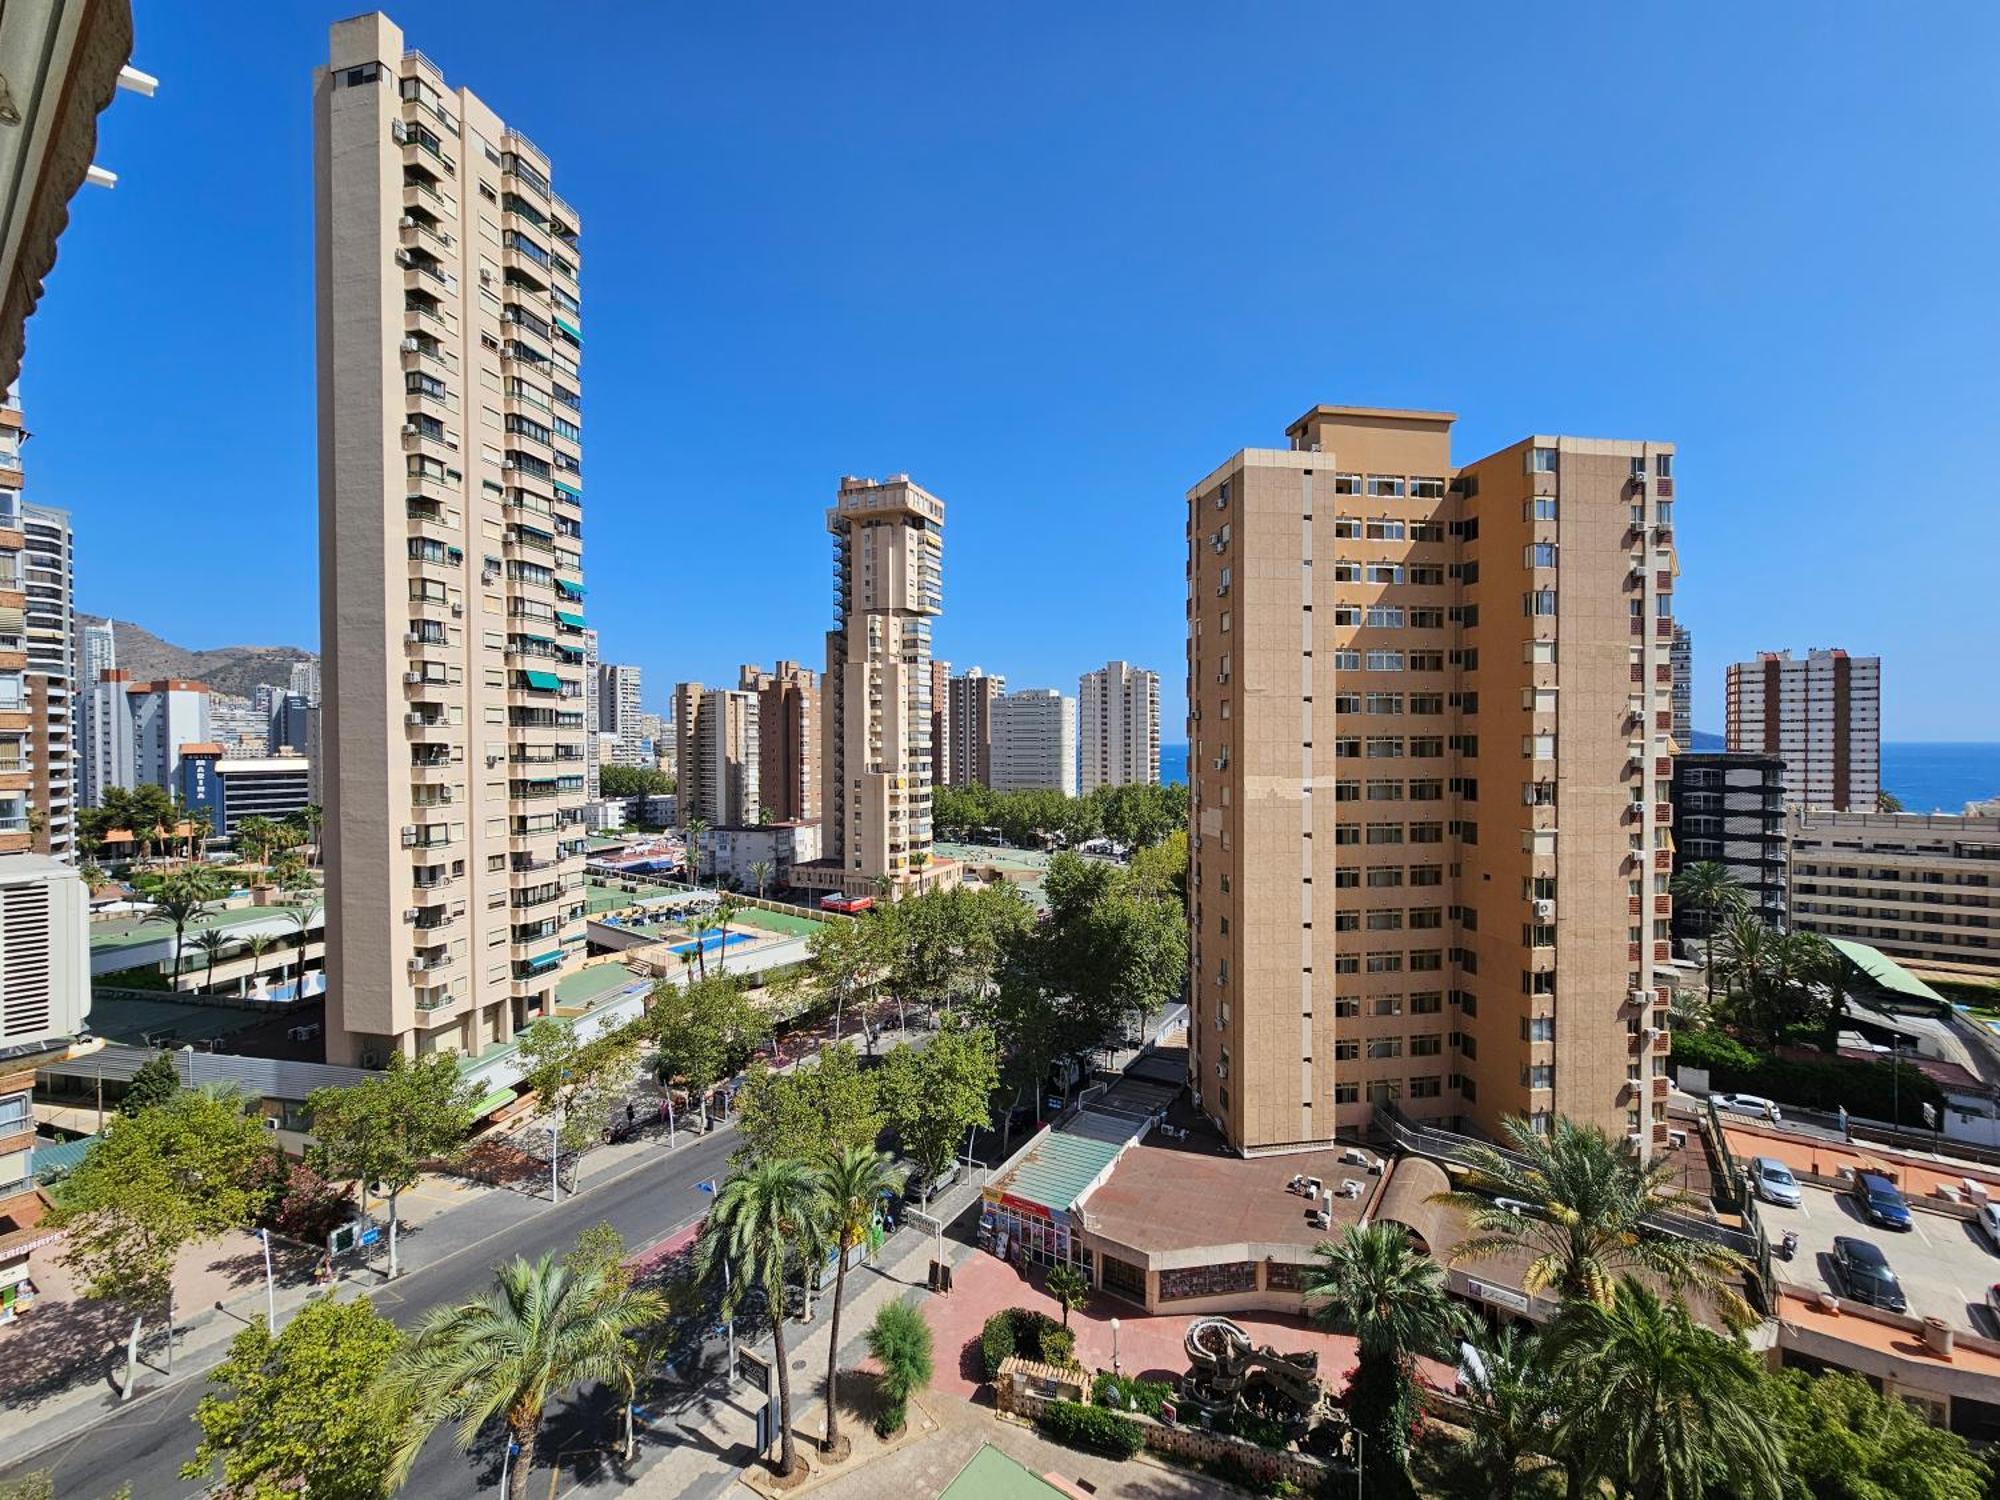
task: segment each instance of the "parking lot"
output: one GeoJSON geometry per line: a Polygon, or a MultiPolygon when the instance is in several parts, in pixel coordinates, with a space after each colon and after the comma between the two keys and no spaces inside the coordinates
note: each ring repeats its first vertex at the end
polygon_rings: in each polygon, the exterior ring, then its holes
{"type": "Polygon", "coordinates": [[[1802,1182],[1802,1206],[1796,1209],[1760,1203],[1759,1212],[1775,1253],[1785,1231],[1797,1231],[1800,1245],[1792,1261],[1774,1260],[1779,1278],[1796,1286],[1842,1292],[1831,1258],[1833,1238],[1845,1236],[1869,1240],[1881,1249],[1901,1283],[1912,1315],[1939,1317],[1956,1328],[2000,1338],[2000,1323],[1985,1304],[1986,1288],[2000,1280],[2000,1261],[1971,1222],[1913,1209],[1911,1230],[1899,1231],[1866,1224],[1850,1195],[1802,1182]]]}

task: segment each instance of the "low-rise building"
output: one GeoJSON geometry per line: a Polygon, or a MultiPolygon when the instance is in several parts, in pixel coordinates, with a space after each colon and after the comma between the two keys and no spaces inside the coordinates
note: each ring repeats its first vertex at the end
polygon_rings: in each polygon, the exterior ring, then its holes
{"type": "Polygon", "coordinates": [[[794,866],[819,859],[821,848],[818,822],[801,820],[748,826],[715,826],[701,831],[698,838],[703,876],[756,893],[758,880],[752,868],[761,864],[767,868],[763,884],[766,892],[789,886],[794,866]]]}
{"type": "MultiPolygon", "coordinates": [[[[1692,863],[1721,863],[1743,889],[1753,912],[1774,929],[1786,925],[1785,765],[1780,758],[1760,753],[1706,752],[1677,754],[1673,762],[1672,800],[1675,837],[1673,868],[1676,875],[1692,863]]],[[[1673,916],[1675,938],[1685,939],[1705,936],[1707,915],[1679,902],[1673,916]]]]}
{"type": "Polygon", "coordinates": [[[1932,977],[1990,980],[2000,977],[2000,815],[1895,814],[1794,809],[1788,821],[1790,906],[1794,926],[1823,935],[1861,940],[1932,977]]]}

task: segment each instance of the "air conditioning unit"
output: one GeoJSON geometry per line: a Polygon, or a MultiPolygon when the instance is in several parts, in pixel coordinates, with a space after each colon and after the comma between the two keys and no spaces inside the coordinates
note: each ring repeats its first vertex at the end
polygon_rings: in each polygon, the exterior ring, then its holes
{"type": "Polygon", "coordinates": [[[480,279],[482,284],[490,284],[493,279],[492,273],[489,268],[481,267],[479,273],[480,279]]]}
{"type": "Polygon", "coordinates": [[[1553,900],[1542,899],[1533,901],[1533,911],[1536,918],[1544,921],[1553,919],[1555,915],[1555,904],[1553,900]]]}
{"type": "Polygon", "coordinates": [[[413,264],[413,258],[408,251],[399,248],[394,253],[393,258],[398,265],[407,268],[413,264]]]}
{"type": "Polygon", "coordinates": [[[502,467],[504,471],[511,471],[517,468],[515,460],[509,458],[503,460],[502,467]]]}
{"type": "Polygon", "coordinates": [[[402,432],[406,435],[413,435],[417,434],[419,430],[418,425],[414,422],[406,422],[402,428],[402,432]]]}
{"type": "Polygon", "coordinates": [[[417,632],[406,632],[404,636],[404,640],[406,644],[421,644],[422,638],[417,632]]]}
{"type": "Polygon", "coordinates": [[[458,617],[463,615],[464,611],[464,606],[462,602],[453,602],[450,606],[450,611],[453,616],[458,617]]]}
{"type": "Polygon", "coordinates": [[[407,143],[408,137],[408,129],[405,123],[399,119],[391,120],[390,129],[392,137],[398,144],[407,143]]]}
{"type": "Polygon", "coordinates": [[[399,218],[398,223],[400,228],[411,228],[416,227],[417,222],[412,215],[404,215],[399,218]]]}
{"type": "Polygon", "coordinates": [[[426,721],[422,714],[416,712],[406,713],[406,724],[412,726],[422,726],[426,721]]]}
{"type": "Polygon", "coordinates": [[[1636,1149],[1642,1148],[1645,1142],[1645,1138],[1642,1132],[1632,1132],[1627,1135],[1628,1143],[1636,1149]]]}
{"type": "Polygon", "coordinates": [[[1635,988],[1629,991],[1628,998],[1632,1004],[1644,1006],[1651,1003],[1653,998],[1652,993],[1645,989],[1635,988]]]}
{"type": "Polygon", "coordinates": [[[1632,816],[1637,817],[1643,816],[1646,810],[1647,804],[1643,801],[1633,801],[1629,806],[1629,811],[1632,816]]]}
{"type": "Polygon", "coordinates": [[[413,847],[418,843],[419,827],[412,825],[405,825],[401,831],[401,842],[404,847],[413,847]]]}
{"type": "Polygon", "coordinates": [[[409,961],[409,969],[413,972],[424,972],[429,966],[427,960],[420,955],[413,955],[409,961]]]}
{"type": "Polygon", "coordinates": [[[1645,488],[1649,476],[1643,468],[1633,472],[1630,477],[1633,484],[1640,488],[1645,488]]]}
{"type": "Polygon", "coordinates": [[[403,916],[403,920],[407,922],[414,922],[420,914],[420,910],[416,908],[404,909],[403,916]]]}
{"type": "Polygon", "coordinates": [[[1664,1034],[1660,1028],[1654,1027],[1647,1027],[1643,1033],[1644,1040],[1648,1045],[1655,1041],[1664,1034]]]}
{"type": "Polygon", "coordinates": [[[410,672],[404,674],[404,680],[407,685],[420,685],[424,680],[422,673],[410,672]]]}
{"type": "Polygon", "coordinates": [[[400,345],[404,352],[419,352],[421,348],[420,341],[413,337],[406,337],[400,345]]]}

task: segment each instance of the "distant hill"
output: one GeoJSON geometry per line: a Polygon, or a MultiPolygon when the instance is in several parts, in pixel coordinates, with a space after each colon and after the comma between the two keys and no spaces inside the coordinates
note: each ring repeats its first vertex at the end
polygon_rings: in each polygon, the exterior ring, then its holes
{"type": "Polygon", "coordinates": [[[1692,744],[1688,748],[1696,752],[1721,751],[1727,748],[1725,735],[1696,729],[1691,731],[1692,744]]]}
{"type": "MultiPolygon", "coordinates": [[[[291,646],[228,646],[194,651],[161,639],[135,623],[112,620],[118,666],[136,680],[182,678],[201,682],[217,693],[249,698],[259,684],[286,686],[293,663],[317,659],[317,653],[291,646]]],[[[79,624],[103,624],[104,618],[78,613],[79,624]]]]}

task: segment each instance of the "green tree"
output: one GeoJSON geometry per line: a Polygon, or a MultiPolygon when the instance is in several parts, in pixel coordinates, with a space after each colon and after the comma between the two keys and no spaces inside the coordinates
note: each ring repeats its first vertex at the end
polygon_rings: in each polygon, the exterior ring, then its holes
{"type": "Polygon", "coordinates": [[[574,1028],[553,1017],[542,1017],[523,1032],[519,1050],[524,1083],[536,1096],[536,1117],[555,1122],[562,1149],[575,1153],[596,1140],[603,1125],[599,1117],[605,1095],[615,1084],[624,1082],[641,1035],[636,1027],[621,1028],[586,1041],[579,1039],[574,1028]]]}
{"type": "Polygon", "coordinates": [[[379,1500],[388,1494],[387,1472],[409,1414],[406,1401],[383,1382],[402,1341],[399,1331],[365,1299],[343,1302],[320,1297],[307,1302],[273,1340],[262,1321],[253,1321],[233,1339],[228,1358],[209,1374],[213,1389],[202,1397],[193,1417],[203,1433],[194,1460],[183,1467],[180,1477],[191,1482],[220,1478],[220,1493],[242,1500],[275,1500],[305,1494],[317,1500],[379,1500]]]}
{"type": "Polygon", "coordinates": [[[870,999],[888,971],[891,958],[889,939],[893,923],[903,919],[885,908],[851,920],[830,921],[819,926],[807,939],[808,959],[800,976],[804,989],[832,999],[835,1007],[835,1038],[840,1035],[842,1013],[850,1009],[860,1010],[866,1027],[870,999]]]}
{"type": "Polygon", "coordinates": [[[1724,864],[1713,861],[1689,863],[1673,876],[1670,886],[1671,895],[1679,905],[1700,917],[1705,949],[1704,962],[1708,1000],[1712,1008],[1715,997],[1715,941],[1718,928],[1724,918],[1745,911],[1748,901],[1747,893],[1724,864]]]}
{"type": "Polygon", "coordinates": [[[685,847],[685,862],[690,884],[698,888],[700,884],[700,836],[711,830],[711,825],[708,820],[698,815],[684,819],[683,836],[685,847]]]}
{"type": "Polygon", "coordinates": [[[211,927],[197,934],[194,946],[206,961],[206,976],[204,988],[207,993],[214,993],[214,972],[218,960],[231,945],[232,941],[226,931],[211,927]]]}
{"type": "Polygon", "coordinates": [[[707,955],[709,950],[708,937],[717,929],[718,919],[714,914],[701,914],[688,917],[684,924],[688,932],[696,962],[699,978],[704,980],[708,978],[707,955]]]}
{"type": "Polygon", "coordinates": [[[770,1032],[768,1022],[736,980],[720,977],[682,985],[666,980],[655,986],[639,1026],[654,1045],[650,1066],[663,1088],[679,1077],[694,1098],[700,1099],[702,1128],[708,1128],[707,1095],[714,1086],[740,1069],[770,1032]]]}
{"type": "Polygon", "coordinates": [[[399,1275],[399,1196],[418,1180],[424,1163],[455,1150],[464,1140],[472,1124],[473,1089],[462,1080],[454,1053],[435,1053],[415,1062],[396,1051],[386,1070],[351,1086],[314,1089],[306,1101],[324,1170],[329,1177],[357,1179],[365,1193],[373,1183],[386,1193],[388,1212],[388,1278],[399,1275]]]}
{"type": "Polygon", "coordinates": [[[831,1311],[828,1351],[825,1452],[836,1452],[839,1445],[837,1389],[841,1315],[843,1309],[849,1253],[863,1239],[884,1195],[893,1193],[900,1184],[901,1174],[895,1170],[892,1158],[872,1148],[847,1145],[829,1155],[819,1173],[818,1187],[825,1201],[827,1233],[837,1254],[834,1295],[831,1311]]]}
{"type": "Polygon", "coordinates": [[[1135,849],[1128,866],[1129,881],[1134,893],[1157,899],[1184,901],[1189,861],[1189,847],[1186,829],[1182,826],[1155,844],[1135,849]]]}
{"type": "Polygon", "coordinates": [[[173,1267],[183,1246],[250,1223],[262,1205],[264,1165],[271,1151],[260,1123],[245,1112],[240,1096],[183,1088],[159,1104],[110,1122],[100,1143],[58,1183],[48,1227],[64,1235],[62,1262],[77,1276],[85,1297],[123,1304],[135,1317],[128,1347],[127,1400],[134,1393],[139,1342],[145,1311],[164,1305],[168,1329],[167,1362],[171,1370],[173,1334],[173,1267]]]}
{"type": "Polygon", "coordinates": [[[649,768],[605,765],[600,768],[599,779],[600,794],[606,798],[625,798],[657,796],[671,794],[675,789],[674,779],[657,769],[649,768]]]}
{"type": "Polygon", "coordinates": [[[726,971],[726,958],[731,925],[746,908],[732,896],[724,896],[718,904],[712,917],[719,935],[717,946],[718,975],[726,971]]]}
{"type": "Polygon", "coordinates": [[[308,803],[288,817],[288,821],[294,824],[301,832],[313,851],[313,863],[318,863],[320,855],[320,838],[324,820],[324,809],[319,803],[308,803]]]}
{"type": "Polygon", "coordinates": [[[499,1417],[520,1451],[509,1467],[509,1500],[525,1496],[547,1401],[573,1385],[592,1381],[629,1389],[640,1354],[633,1335],[666,1315],[665,1299],[650,1290],[608,1291],[602,1269],[577,1275],[546,1254],[533,1263],[519,1257],[495,1269],[495,1287],[484,1296],[431,1312],[390,1368],[388,1388],[409,1402],[414,1418],[400,1436],[390,1475],[400,1485],[430,1431],[445,1421],[456,1421],[458,1446],[469,1450],[487,1421],[499,1417]]]}
{"type": "Polygon", "coordinates": [[[272,933],[254,932],[242,941],[243,951],[251,960],[251,968],[244,980],[242,993],[249,993],[260,971],[262,958],[275,946],[277,939],[272,933]]]}
{"type": "Polygon", "coordinates": [[[1460,1188],[1432,1199],[1463,1211],[1474,1234],[1451,1250],[1452,1256],[1474,1260],[1502,1253],[1525,1252],[1533,1256],[1524,1272],[1523,1289],[1532,1293],[1552,1288],[1562,1298],[1609,1306],[1621,1275],[1634,1270],[1656,1275],[1676,1290],[1691,1289],[1711,1294],[1729,1318],[1748,1322],[1752,1317],[1736,1288],[1747,1268],[1740,1255],[1718,1244],[1658,1232],[1642,1224],[1651,1214],[1692,1207],[1690,1198],[1670,1183],[1675,1169],[1665,1158],[1643,1163],[1624,1141],[1614,1141],[1599,1128],[1558,1116],[1544,1134],[1517,1116],[1502,1122],[1509,1155],[1481,1144],[1468,1148],[1460,1188]],[[1528,1204],[1524,1211],[1501,1205],[1501,1199],[1528,1204]]]}
{"type": "Polygon", "coordinates": [[[162,879],[151,904],[141,917],[141,923],[160,923],[172,926],[174,935],[171,970],[176,986],[183,967],[185,933],[189,925],[198,919],[215,895],[211,878],[201,870],[178,870],[170,873],[162,879]]]}
{"type": "Polygon", "coordinates": [[[181,1090],[180,1076],[170,1053],[162,1052],[150,1058],[135,1071],[120,1102],[120,1114],[132,1118],[145,1110],[165,1102],[181,1090]]]}
{"type": "Polygon", "coordinates": [[[275,849],[279,830],[275,822],[263,816],[253,815],[239,820],[233,838],[234,847],[261,871],[267,870],[275,849]]]}
{"type": "Polygon", "coordinates": [[[1309,1270],[1304,1301],[1322,1323],[1357,1339],[1358,1361],[1349,1394],[1349,1415],[1364,1438],[1372,1493],[1409,1494],[1409,1433],[1416,1412],[1415,1375],[1418,1356],[1448,1357],[1467,1323],[1463,1312],[1446,1294],[1443,1266],[1414,1247],[1407,1232],[1393,1223],[1381,1223],[1345,1227],[1338,1242],[1322,1242],[1314,1248],[1318,1263],[1309,1270]]]}
{"type": "Polygon", "coordinates": [[[765,897],[767,886],[774,872],[772,862],[760,859],[751,863],[748,872],[755,887],[755,894],[760,900],[765,897]]]}
{"type": "Polygon", "coordinates": [[[1862,1378],[1841,1371],[1812,1376],[1799,1371],[1783,1371],[1762,1381],[1762,1400],[1789,1459],[1788,1500],[1980,1500],[1989,1493],[1990,1472],[1958,1435],[1932,1426],[1901,1398],[1876,1393],[1862,1378]]]}
{"type": "Polygon", "coordinates": [[[629,1248],[622,1234],[607,1221],[601,1221],[581,1232],[575,1245],[562,1259],[562,1265],[574,1276],[595,1276],[602,1294],[615,1295],[632,1286],[631,1272],[626,1264],[629,1248]]]}
{"type": "Polygon", "coordinates": [[[1472,1500],[1515,1500],[1532,1474],[1545,1472],[1545,1455],[1552,1442],[1553,1422],[1562,1404],[1562,1395],[1542,1361],[1540,1337],[1507,1327],[1495,1335],[1482,1335],[1478,1342],[1479,1360],[1463,1370],[1464,1433],[1447,1454],[1447,1468],[1457,1481],[1452,1488],[1472,1500]]]}
{"type": "Polygon", "coordinates": [[[796,1261],[802,1269],[820,1264],[830,1209],[815,1171],[798,1159],[761,1159],[727,1180],[718,1193],[697,1245],[695,1265],[699,1279],[710,1284],[723,1279],[722,1316],[732,1318],[751,1289],[761,1291],[773,1339],[780,1408],[780,1474],[791,1475],[798,1467],[791,1406],[790,1368],[786,1342],[788,1268],[796,1261]]]}
{"type": "Polygon", "coordinates": [[[305,994],[305,974],[309,947],[315,932],[324,929],[324,911],[317,908],[286,909],[280,914],[288,929],[287,935],[296,943],[295,1000],[303,1001],[305,994]]]}
{"type": "Polygon", "coordinates": [[[282,891],[295,891],[307,886],[309,880],[308,867],[304,859],[295,850],[288,850],[277,859],[272,866],[271,877],[282,891]]]}
{"type": "Polygon", "coordinates": [[[878,1388],[881,1406],[876,1423],[877,1431],[886,1438],[906,1426],[908,1401],[931,1382],[934,1371],[933,1335],[921,1311],[907,1302],[891,1301],[882,1305],[866,1334],[868,1348],[881,1373],[878,1388]]]}
{"type": "Polygon", "coordinates": [[[1062,1311],[1062,1326],[1067,1331],[1071,1312],[1087,1303],[1090,1292],[1090,1283],[1081,1271],[1065,1263],[1059,1263],[1051,1268],[1046,1278],[1045,1288],[1049,1295],[1057,1301],[1062,1311]]]}
{"type": "Polygon", "coordinates": [[[1570,1301],[1547,1333],[1549,1366],[1565,1384],[1566,1401],[1557,1424],[1557,1445],[1571,1471],[1571,1493],[1588,1492],[1599,1475],[1609,1479],[1616,1494],[1643,1500],[1697,1500],[1711,1489],[1764,1500],[1781,1496],[1786,1468],[1784,1451],[1758,1400],[1762,1366],[1745,1345],[1701,1326],[1679,1299],[1664,1300],[1630,1276],[1624,1276],[1607,1305],[1588,1299],[1570,1301]]]}
{"type": "Polygon", "coordinates": [[[815,1160],[846,1147],[873,1148],[886,1120],[873,1076],[863,1070],[853,1046],[842,1043],[823,1048],[817,1057],[782,1073],[760,1066],[752,1068],[738,1102],[738,1129],[743,1143],[736,1153],[736,1160],[815,1160]]]}
{"type": "Polygon", "coordinates": [[[946,1012],[929,1044],[920,1050],[902,1043],[890,1051],[876,1074],[878,1097],[906,1152],[917,1164],[924,1179],[926,1203],[933,1185],[951,1168],[970,1129],[990,1122],[990,1100],[999,1083],[998,1049],[993,1033],[985,1027],[962,1027],[946,1012]]]}

